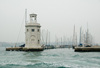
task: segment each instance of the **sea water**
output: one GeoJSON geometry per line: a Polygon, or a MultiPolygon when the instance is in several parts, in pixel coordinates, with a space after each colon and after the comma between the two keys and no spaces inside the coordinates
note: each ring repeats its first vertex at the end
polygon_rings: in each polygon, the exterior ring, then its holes
{"type": "Polygon", "coordinates": [[[74,52],[74,50],[72,49],[67,48],[57,49],[50,49],[39,52],[32,52],[16,51],[5,51],[5,48],[4,47],[0,47],[0,68],[100,68],[100,52],[74,52]]]}

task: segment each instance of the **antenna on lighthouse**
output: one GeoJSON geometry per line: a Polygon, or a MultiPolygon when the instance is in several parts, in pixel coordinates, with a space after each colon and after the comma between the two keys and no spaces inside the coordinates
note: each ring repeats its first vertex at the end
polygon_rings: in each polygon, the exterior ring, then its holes
{"type": "Polygon", "coordinates": [[[27,9],[25,9],[25,23],[27,23],[27,9]]]}

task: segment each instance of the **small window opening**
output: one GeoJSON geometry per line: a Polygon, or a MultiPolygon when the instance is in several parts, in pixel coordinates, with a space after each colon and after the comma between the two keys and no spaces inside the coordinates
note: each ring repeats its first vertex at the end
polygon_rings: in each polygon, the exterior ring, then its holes
{"type": "Polygon", "coordinates": [[[39,33],[39,28],[38,31],[39,33]]]}
{"type": "Polygon", "coordinates": [[[38,45],[40,41],[38,39],[38,45]]]}
{"type": "Polygon", "coordinates": [[[32,29],[32,33],[33,32],[36,30],[32,29]]]}
{"type": "Polygon", "coordinates": [[[27,31],[28,33],[28,28],[27,31]]]}

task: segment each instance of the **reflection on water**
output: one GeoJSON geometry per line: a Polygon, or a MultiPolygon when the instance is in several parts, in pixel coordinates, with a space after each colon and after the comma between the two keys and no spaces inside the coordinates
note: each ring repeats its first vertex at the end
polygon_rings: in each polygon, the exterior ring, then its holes
{"type": "Polygon", "coordinates": [[[41,52],[26,52],[22,54],[24,55],[22,56],[31,57],[36,57],[41,56],[41,52]]]}
{"type": "Polygon", "coordinates": [[[33,58],[39,58],[37,57],[42,56],[41,53],[42,52],[27,52],[23,53],[23,55],[25,60],[23,61],[27,62],[31,62],[33,63],[42,62],[40,60],[36,59],[33,58]]]}

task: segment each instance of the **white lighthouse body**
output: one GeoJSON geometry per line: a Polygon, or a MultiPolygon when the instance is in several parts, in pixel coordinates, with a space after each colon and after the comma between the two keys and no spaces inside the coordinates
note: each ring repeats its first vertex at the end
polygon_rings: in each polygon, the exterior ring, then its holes
{"type": "Polygon", "coordinates": [[[37,19],[35,18],[37,18],[37,14],[30,14],[30,22],[28,23],[26,23],[25,28],[26,26],[25,39],[25,44],[26,42],[25,47],[28,48],[41,48],[40,39],[40,27],[41,27],[39,23],[37,23],[37,19]]]}

